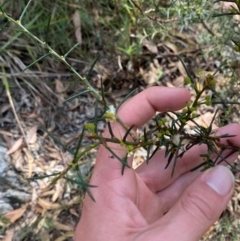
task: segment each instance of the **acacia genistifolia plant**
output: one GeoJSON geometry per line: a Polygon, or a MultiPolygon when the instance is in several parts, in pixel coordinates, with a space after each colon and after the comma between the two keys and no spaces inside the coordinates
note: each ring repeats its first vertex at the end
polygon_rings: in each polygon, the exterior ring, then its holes
{"type": "MultiPolygon", "coordinates": [[[[117,111],[124,102],[134,94],[134,92],[129,93],[118,106],[112,106],[106,101],[103,85],[101,85],[101,89],[96,89],[90,84],[89,79],[92,70],[97,60],[93,63],[87,75],[82,77],[69,63],[67,59],[69,54],[77,45],[73,46],[68,52],[63,55],[59,55],[48,43],[40,39],[29,31],[22,23],[25,14],[32,1],[30,0],[26,6],[18,20],[14,19],[4,11],[3,6],[0,7],[2,16],[7,20],[1,31],[5,28],[9,22],[18,26],[21,31],[36,41],[36,43],[44,49],[46,53],[27,67],[26,70],[41,60],[51,55],[68,67],[86,87],[84,91],[69,98],[65,101],[71,101],[72,99],[85,94],[91,94],[95,99],[95,113],[92,121],[84,125],[74,152],[70,151],[73,155],[73,160],[69,165],[62,173],[58,173],[52,180],[52,185],[61,178],[65,178],[69,181],[68,174],[69,170],[76,168],[79,164],[79,160],[91,150],[97,148],[102,145],[110,152],[113,157],[113,161],[119,161],[122,165],[122,174],[124,175],[125,168],[131,168],[128,164],[128,159],[138,148],[145,148],[147,155],[146,162],[149,162],[154,154],[159,150],[164,148],[166,160],[166,168],[172,168],[171,176],[173,176],[178,159],[183,157],[191,148],[197,145],[203,144],[207,146],[207,151],[202,156],[202,163],[191,170],[193,171],[200,168],[203,171],[223,162],[227,162],[227,158],[234,153],[240,151],[240,148],[233,146],[229,140],[226,145],[220,140],[234,136],[227,133],[219,135],[213,129],[213,124],[216,120],[217,116],[217,111],[214,115],[211,122],[207,128],[200,125],[195,121],[198,116],[198,110],[203,104],[208,106],[215,103],[222,104],[223,108],[234,104],[221,99],[220,94],[216,92],[214,87],[216,83],[215,77],[221,66],[212,74],[202,72],[197,74],[196,77],[191,76],[181,57],[178,57],[185,69],[188,76],[185,80],[185,84],[195,92],[194,100],[186,104],[185,108],[178,112],[171,111],[157,115],[153,118],[154,126],[149,130],[143,129],[143,134],[139,136],[133,134],[134,126],[126,126],[118,116],[117,111]],[[128,151],[124,157],[119,157],[111,146],[111,142],[124,147],[128,151]],[[104,137],[97,127],[100,121],[105,121],[106,125],[110,134],[108,138],[104,137]],[[125,129],[125,135],[119,137],[114,134],[112,127],[114,123],[117,123],[125,129]],[[190,122],[195,125],[194,133],[188,133],[185,126],[190,122]],[[88,138],[92,140],[92,144],[83,147],[82,142],[84,138],[88,138]],[[217,99],[213,103],[210,93],[214,93],[217,99]],[[98,113],[101,107],[101,114],[98,113]],[[215,156],[214,160],[211,156],[215,156]]],[[[78,180],[70,180],[76,183],[94,199],[90,192],[91,184],[90,186],[84,176],[79,171],[78,180]]],[[[68,150],[62,142],[57,143],[61,145],[68,150]]],[[[54,138],[53,134],[47,133],[54,138]]],[[[240,48],[236,42],[236,46],[240,48]]]]}

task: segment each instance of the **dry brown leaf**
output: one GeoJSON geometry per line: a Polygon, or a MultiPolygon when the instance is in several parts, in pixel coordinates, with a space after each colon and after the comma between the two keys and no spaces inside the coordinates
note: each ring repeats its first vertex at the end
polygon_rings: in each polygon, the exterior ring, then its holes
{"type": "Polygon", "coordinates": [[[56,148],[55,148],[51,146],[46,145],[46,149],[50,152],[52,153],[53,152],[57,152],[56,148]]]}
{"type": "Polygon", "coordinates": [[[63,84],[59,79],[55,79],[55,89],[58,94],[58,105],[61,106],[62,106],[65,96],[64,91],[65,93],[65,88],[63,84]]]}
{"type": "Polygon", "coordinates": [[[80,14],[78,10],[77,9],[74,13],[72,18],[75,29],[75,36],[77,40],[78,43],[81,44],[82,44],[82,40],[81,25],[81,19],[80,14]]]}
{"type": "Polygon", "coordinates": [[[56,209],[58,210],[54,210],[52,213],[51,217],[53,221],[57,221],[60,214],[61,214],[62,210],[61,209],[56,209]]]}
{"type": "Polygon", "coordinates": [[[54,126],[50,127],[46,130],[48,131],[44,133],[42,137],[44,139],[48,136],[48,132],[52,133],[51,132],[53,131],[54,127],[54,126]]]}
{"type": "Polygon", "coordinates": [[[35,225],[39,217],[39,215],[35,212],[34,208],[34,204],[31,208],[32,210],[27,213],[27,217],[28,218],[24,219],[24,221],[26,225],[26,226],[30,227],[34,225],[34,223],[35,225]]]}
{"type": "Polygon", "coordinates": [[[13,134],[9,132],[4,130],[0,130],[0,135],[1,133],[4,137],[4,135],[9,136],[13,136],[13,134]]]}
{"type": "Polygon", "coordinates": [[[67,231],[74,231],[74,227],[70,225],[63,224],[56,221],[53,222],[55,228],[58,230],[67,231]]]}
{"type": "Polygon", "coordinates": [[[72,154],[68,153],[70,152],[64,152],[66,153],[62,153],[63,164],[64,163],[66,165],[70,164],[72,162],[73,158],[72,154]]]}
{"type": "Polygon", "coordinates": [[[23,143],[23,138],[22,137],[20,138],[16,141],[15,142],[10,148],[7,152],[8,156],[9,155],[13,153],[19,149],[23,143]]]}
{"type": "Polygon", "coordinates": [[[38,204],[43,208],[47,210],[49,210],[56,209],[60,207],[60,204],[56,203],[53,203],[44,199],[40,198],[38,200],[38,204]]]}
{"type": "Polygon", "coordinates": [[[57,93],[62,97],[64,97],[63,93],[65,92],[65,88],[63,84],[59,79],[55,79],[55,88],[57,93]]]}
{"type": "Polygon", "coordinates": [[[48,190],[41,193],[40,196],[41,197],[52,196],[54,194],[55,190],[53,188],[52,190],[48,190]]]}
{"type": "MultiPolygon", "coordinates": [[[[207,127],[205,128],[209,127],[210,124],[213,118],[215,113],[205,112],[207,113],[205,113],[202,115],[201,116],[202,126],[207,127]]],[[[217,129],[218,127],[214,122],[212,125],[212,129],[217,129]]]]}
{"type": "Polygon", "coordinates": [[[50,236],[49,230],[42,229],[41,232],[41,240],[51,240],[51,236],[53,235],[50,236]]]}
{"type": "Polygon", "coordinates": [[[140,70],[140,74],[141,74],[146,84],[150,85],[155,83],[159,78],[159,77],[161,74],[161,69],[155,66],[154,63],[150,63],[150,69],[146,71],[141,68],[138,70],[140,70]]]}
{"type": "Polygon", "coordinates": [[[141,165],[144,161],[144,158],[141,156],[134,156],[134,159],[132,164],[132,168],[135,169],[141,165]]]}
{"type": "Polygon", "coordinates": [[[17,220],[22,217],[25,212],[28,205],[29,204],[26,204],[24,205],[20,208],[16,209],[5,214],[4,213],[4,217],[6,217],[10,222],[10,224],[9,225],[14,223],[17,220]]]}
{"type": "Polygon", "coordinates": [[[71,199],[73,200],[68,201],[65,205],[69,206],[69,207],[75,204],[78,204],[83,201],[82,198],[81,200],[79,196],[76,196],[71,199]]]}
{"type": "Polygon", "coordinates": [[[174,44],[170,42],[165,42],[164,45],[170,49],[173,53],[177,54],[178,52],[177,46],[174,44]]]}
{"type": "Polygon", "coordinates": [[[166,84],[167,87],[174,88],[175,86],[169,81],[167,81],[166,84]]]}
{"type": "Polygon", "coordinates": [[[49,161],[49,166],[47,170],[51,169],[55,167],[58,161],[56,160],[51,160],[53,161],[49,161]]]}
{"type": "Polygon", "coordinates": [[[26,139],[27,143],[31,144],[35,144],[37,140],[37,131],[38,127],[39,126],[35,125],[29,129],[26,133],[26,139]]]}
{"type": "Polygon", "coordinates": [[[187,77],[187,74],[184,67],[180,61],[179,60],[176,64],[177,67],[179,71],[183,77],[187,77]]]}
{"type": "Polygon", "coordinates": [[[179,76],[173,80],[173,83],[175,87],[183,87],[184,85],[184,77],[183,76],[179,76]]]}
{"type": "Polygon", "coordinates": [[[39,233],[40,229],[41,230],[45,223],[45,217],[43,217],[38,223],[37,227],[35,231],[35,233],[39,233]]]}
{"type": "Polygon", "coordinates": [[[24,173],[27,171],[25,167],[23,155],[20,155],[18,159],[16,160],[15,164],[15,168],[19,171],[20,171],[24,173]]]}
{"type": "Polygon", "coordinates": [[[142,43],[143,46],[147,48],[148,51],[154,54],[158,54],[158,50],[157,46],[153,43],[149,41],[146,39],[144,39],[142,43]]]}
{"type": "Polygon", "coordinates": [[[55,160],[62,160],[62,158],[59,153],[53,152],[55,153],[47,153],[47,156],[50,157],[55,160]]]}
{"type": "Polygon", "coordinates": [[[11,108],[11,105],[7,103],[8,104],[2,104],[0,108],[0,113],[2,114],[7,111],[7,110],[11,108]]]}
{"type": "Polygon", "coordinates": [[[19,159],[19,158],[22,154],[22,152],[19,148],[18,150],[14,152],[11,156],[12,157],[12,161],[14,162],[19,159]]]}
{"type": "Polygon", "coordinates": [[[42,207],[36,206],[34,207],[34,211],[40,214],[43,214],[44,213],[44,209],[42,207]]]}
{"type": "Polygon", "coordinates": [[[13,142],[12,141],[12,137],[11,139],[9,135],[5,135],[3,134],[2,136],[4,140],[4,142],[5,142],[7,147],[10,148],[11,145],[12,147],[13,142]]]}
{"type": "MultiPolygon", "coordinates": [[[[28,114],[24,115],[24,118],[30,119],[34,119],[39,118],[39,115],[36,113],[35,112],[28,114]]],[[[21,114],[21,116],[22,116],[22,115],[21,114]]]]}
{"type": "MultiPolygon", "coordinates": [[[[37,119],[38,122],[44,126],[45,126],[46,123],[45,122],[43,118],[39,117],[37,119]]],[[[46,132],[45,133],[46,135],[46,132]]],[[[45,137],[46,137],[46,136],[45,135],[45,137]]]]}
{"type": "Polygon", "coordinates": [[[41,191],[41,193],[48,191],[52,188],[51,183],[50,184],[48,179],[47,181],[45,180],[38,180],[39,188],[41,191]]]}
{"type": "Polygon", "coordinates": [[[42,158],[41,160],[36,162],[37,167],[38,167],[44,171],[50,170],[48,169],[50,168],[46,165],[42,163],[42,158]]]}
{"type": "Polygon", "coordinates": [[[14,230],[12,229],[10,229],[6,231],[6,234],[3,240],[4,241],[12,241],[13,240],[14,230]]]}
{"type": "Polygon", "coordinates": [[[64,180],[62,179],[60,180],[58,180],[55,186],[55,190],[53,195],[51,199],[53,201],[51,202],[56,202],[56,200],[62,196],[64,191],[64,180]]]}
{"type": "Polygon", "coordinates": [[[61,235],[61,236],[54,240],[55,241],[63,241],[69,238],[69,237],[73,237],[74,236],[74,232],[72,231],[73,232],[68,232],[61,235]]]}
{"type": "Polygon", "coordinates": [[[28,178],[31,178],[32,176],[33,168],[34,158],[30,152],[25,148],[23,148],[23,150],[27,158],[28,166],[28,178]]]}
{"type": "Polygon", "coordinates": [[[76,104],[71,106],[69,109],[71,111],[72,111],[82,105],[82,103],[76,103],[76,104]]]}
{"type": "MultiPolygon", "coordinates": [[[[206,128],[209,127],[210,124],[214,115],[214,113],[207,112],[205,113],[198,117],[199,118],[194,119],[197,124],[206,128]]],[[[191,127],[193,127],[196,125],[192,122],[190,121],[186,123],[188,124],[187,125],[191,127]]],[[[212,125],[212,129],[217,129],[218,127],[214,122],[212,125]]]]}
{"type": "Polygon", "coordinates": [[[70,213],[78,218],[79,218],[79,214],[77,212],[74,208],[73,208],[69,209],[69,211],[70,213]]]}

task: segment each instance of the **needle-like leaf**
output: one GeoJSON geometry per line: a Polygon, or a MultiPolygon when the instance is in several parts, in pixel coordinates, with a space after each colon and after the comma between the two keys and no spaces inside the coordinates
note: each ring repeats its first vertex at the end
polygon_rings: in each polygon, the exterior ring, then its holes
{"type": "Polygon", "coordinates": [[[123,142],[126,142],[128,135],[133,136],[129,134],[132,132],[131,131],[134,127],[136,125],[132,125],[126,132],[123,138],[123,142]]]}

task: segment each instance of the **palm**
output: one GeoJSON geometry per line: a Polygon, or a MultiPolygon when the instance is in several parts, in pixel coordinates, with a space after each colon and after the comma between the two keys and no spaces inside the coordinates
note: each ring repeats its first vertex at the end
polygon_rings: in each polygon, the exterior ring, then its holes
{"type": "MultiPolygon", "coordinates": [[[[89,183],[98,187],[90,189],[96,201],[94,203],[88,195],[85,197],[81,219],[77,228],[76,235],[81,240],[93,241],[112,240],[116,241],[129,240],[160,240],[156,234],[162,233],[163,240],[177,240],[170,237],[178,234],[173,227],[189,231],[188,225],[191,225],[192,215],[186,212],[182,212],[182,205],[185,205],[180,197],[184,193],[183,199],[187,197],[188,193],[196,192],[190,188],[186,189],[189,185],[199,174],[198,172],[188,172],[202,161],[200,155],[206,152],[206,147],[200,145],[192,148],[181,158],[177,160],[177,165],[173,177],[171,177],[171,165],[165,171],[165,166],[167,161],[164,157],[164,151],[158,151],[150,161],[149,164],[143,163],[140,167],[135,170],[129,168],[125,168],[124,175],[121,174],[122,164],[117,160],[113,158],[111,154],[105,147],[101,146],[98,152],[97,158],[93,174],[89,183]],[[169,227],[170,231],[166,231],[165,227],[169,227]],[[174,225],[172,223],[174,217],[174,225]]],[[[142,92],[123,105],[118,112],[120,119],[128,126],[140,127],[145,123],[158,111],[177,110],[183,108],[186,103],[190,98],[189,92],[184,89],[178,89],[154,87],[142,92]],[[160,96],[159,91],[163,92],[160,96]]],[[[195,227],[185,240],[193,240],[192,237],[199,238],[206,230],[218,217],[218,215],[224,207],[230,197],[231,192],[225,198],[223,202],[219,204],[218,211],[214,213],[208,208],[210,215],[205,221],[204,225],[195,219],[195,227]]],[[[232,126],[220,129],[218,134],[233,133],[240,133],[240,129],[239,125],[232,126]]],[[[120,128],[116,125],[112,127],[114,132],[123,136],[126,130],[120,128]]],[[[239,146],[240,145],[238,137],[234,137],[230,139],[234,145],[239,146]]],[[[115,152],[119,157],[123,157],[127,154],[124,150],[115,152]]],[[[211,198],[214,202],[219,200],[219,196],[212,194],[211,198]]],[[[230,163],[237,157],[233,155],[227,159],[230,163]]],[[[114,145],[113,148],[119,149],[119,146],[114,145]]],[[[131,165],[132,159],[127,162],[131,165]]],[[[105,135],[109,134],[106,130],[105,135]]],[[[200,191],[205,190],[202,187],[200,191]]],[[[194,198],[200,194],[196,194],[194,198]]],[[[204,195],[203,192],[199,195],[204,195]]]]}

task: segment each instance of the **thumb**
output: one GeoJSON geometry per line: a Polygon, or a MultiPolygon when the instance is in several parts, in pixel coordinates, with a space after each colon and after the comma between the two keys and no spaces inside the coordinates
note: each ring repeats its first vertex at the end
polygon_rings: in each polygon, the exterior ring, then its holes
{"type": "Polygon", "coordinates": [[[157,240],[164,236],[164,240],[198,241],[216,220],[218,219],[225,208],[232,195],[234,187],[234,177],[230,170],[226,167],[220,165],[206,171],[196,178],[191,185],[189,185],[175,205],[170,210],[163,218],[153,224],[154,227],[148,233],[152,238],[151,240],[157,240]],[[163,231],[161,227],[165,227],[163,231]]]}
{"type": "Polygon", "coordinates": [[[169,236],[169,240],[180,240],[177,238],[182,237],[181,241],[188,241],[199,240],[202,236],[210,227],[214,222],[218,220],[221,214],[225,208],[232,195],[234,187],[234,177],[231,171],[226,167],[220,165],[210,169],[203,173],[189,186],[175,205],[164,218],[171,220],[171,239],[169,236]]]}

